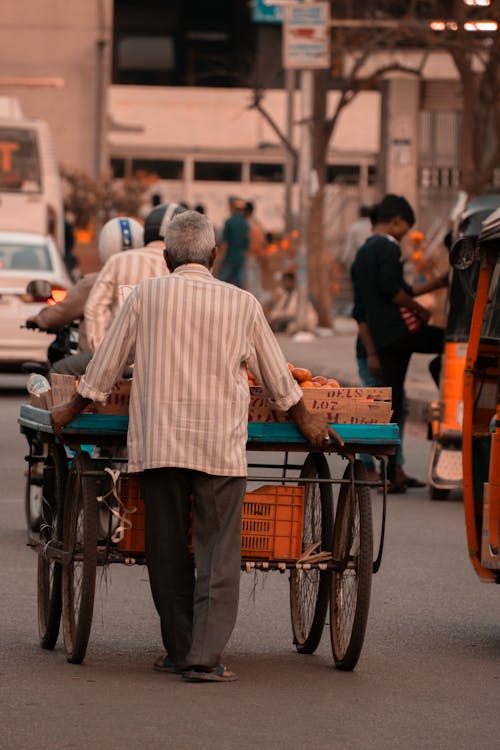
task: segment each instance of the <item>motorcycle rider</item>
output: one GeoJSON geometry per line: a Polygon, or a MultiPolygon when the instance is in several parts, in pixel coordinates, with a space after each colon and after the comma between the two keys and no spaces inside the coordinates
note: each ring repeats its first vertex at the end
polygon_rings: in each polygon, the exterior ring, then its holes
{"type": "MultiPolygon", "coordinates": [[[[38,313],[27,320],[27,327],[43,330],[61,329],[75,321],[79,321],[78,352],[61,358],[51,364],[51,371],[63,374],[81,375],[92,356],[87,338],[84,311],[86,303],[92,288],[100,273],[94,271],[83,276],[68,293],[62,301],[52,305],[48,305],[41,309],[38,313]]],[[[143,246],[143,228],[139,222],[129,217],[116,217],[107,222],[103,227],[100,233],[98,243],[98,255],[103,267],[113,255],[121,251],[133,249],[143,246]]]]}

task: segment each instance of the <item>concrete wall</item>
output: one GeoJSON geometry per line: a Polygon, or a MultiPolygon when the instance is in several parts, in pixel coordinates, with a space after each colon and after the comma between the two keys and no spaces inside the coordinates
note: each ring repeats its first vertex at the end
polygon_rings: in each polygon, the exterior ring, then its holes
{"type": "Polygon", "coordinates": [[[109,62],[113,0],[30,0],[23,2],[16,0],[1,0],[0,22],[0,95],[19,97],[25,115],[48,120],[53,132],[59,163],[67,167],[75,167],[93,173],[100,170],[105,161],[103,130],[106,114],[106,96],[109,80],[109,62]],[[43,79],[58,79],[63,86],[43,85],[43,79]]]}
{"type": "MultiPolygon", "coordinates": [[[[117,145],[142,146],[165,148],[220,148],[229,149],[242,148],[253,149],[265,144],[279,145],[279,138],[255,109],[249,109],[252,93],[249,89],[224,89],[177,87],[112,86],[109,95],[109,108],[112,125],[130,127],[130,131],[110,128],[109,142],[117,145]]],[[[378,92],[362,92],[343,112],[330,147],[336,153],[369,154],[373,156],[378,153],[380,141],[380,96],[378,92]]],[[[286,104],[286,92],[282,90],[268,90],[262,103],[285,132],[286,104]]],[[[332,111],[339,93],[331,92],[329,96],[329,107],[332,111]]],[[[300,115],[300,95],[297,91],[295,102],[296,121],[300,115]]],[[[297,125],[294,130],[294,143],[299,145],[299,129],[297,125]]]]}

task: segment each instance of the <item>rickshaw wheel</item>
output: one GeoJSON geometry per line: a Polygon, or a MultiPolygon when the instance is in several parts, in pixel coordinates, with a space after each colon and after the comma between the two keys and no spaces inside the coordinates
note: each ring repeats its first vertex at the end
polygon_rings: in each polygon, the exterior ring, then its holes
{"type": "MultiPolygon", "coordinates": [[[[25,493],[25,514],[28,536],[28,540],[34,535],[39,535],[42,520],[43,486],[43,476],[37,476],[34,472],[34,464],[29,463],[26,476],[25,493]]],[[[40,449],[38,443],[31,447],[30,453],[33,448],[36,450],[40,449]]],[[[36,466],[43,467],[43,465],[40,461],[36,466]]]]}
{"type": "Polygon", "coordinates": [[[86,453],[79,453],[73,461],[67,485],[63,531],[63,550],[67,556],[62,570],[63,630],[67,660],[72,663],[81,663],[85,656],[91,629],[94,602],[97,559],[97,532],[98,510],[95,491],[95,478],[82,476],[82,472],[92,470],[92,462],[86,453]]]}
{"type": "Polygon", "coordinates": [[[62,605],[61,578],[62,571],[61,562],[49,555],[50,548],[60,548],[62,529],[63,500],[67,476],[67,459],[63,446],[51,444],[43,473],[41,515],[39,535],[40,546],[38,551],[37,572],[37,597],[39,641],[43,649],[54,649],[59,633],[62,605]]]}
{"type": "MultiPolygon", "coordinates": [[[[368,487],[342,484],[339,493],[333,536],[333,555],[335,560],[341,561],[342,565],[340,570],[331,572],[330,630],[332,649],[335,665],[339,669],[347,671],[354,669],[359,658],[363,644],[369,609],[373,563],[373,536],[370,494],[368,487]]],[[[355,480],[363,480],[367,477],[361,461],[355,460],[353,468],[355,480]]],[[[351,479],[351,468],[347,466],[343,479],[351,479]]]]}
{"type": "MultiPolygon", "coordinates": [[[[290,573],[290,595],[292,627],[295,645],[298,652],[304,654],[312,654],[316,649],[321,639],[327,613],[330,584],[330,571],[317,569],[301,570],[292,569],[290,573]]],[[[320,547],[317,551],[331,551],[333,532],[333,496],[331,483],[304,483],[304,518],[302,550],[317,542],[321,542],[320,547]]],[[[312,479],[316,478],[329,479],[331,475],[325,455],[312,453],[307,456],[300,474],[301,478],[312,479]]]]}

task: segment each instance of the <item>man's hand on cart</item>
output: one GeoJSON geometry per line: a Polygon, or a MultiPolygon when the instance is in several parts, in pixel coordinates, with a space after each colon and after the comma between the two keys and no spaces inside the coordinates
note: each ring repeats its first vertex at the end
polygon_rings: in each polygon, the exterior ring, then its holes
{"type": "Polygon", "coordinates": [[[77,417],[85,407],[90,403],[89,399],[84,398],[77,393],[73,397],[70,401],[59,406],[53,407],[50,411],[51,424],[55,436],[60,439],[62,435],[63,428],[77,417]]]}
{"type": "Polygon", "coordinates": [[[289,412],[296,423],[300,431],[311,445],[319,449],[324,449],[335,443],[341,446],[345,444],[340,435],[329,425],[325,415],[312,413],[307,411],[303,398],[299,402],[290,408],[289,412]]]}

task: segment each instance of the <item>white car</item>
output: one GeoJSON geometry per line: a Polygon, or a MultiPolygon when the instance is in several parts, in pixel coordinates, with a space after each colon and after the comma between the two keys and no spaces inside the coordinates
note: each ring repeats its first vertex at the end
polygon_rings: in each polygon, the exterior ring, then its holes
{"type": "Polygon", "coordinates": [[[48,301],[33,298],[26,291],[28,283],[34,280],[44,280],[49,282],[52,288],[52,303],[61,300],[73,284],[58,250],[51,237],[28,233],[0,232],[0,369],[13,369],[28,360],[44,362],[47,358],[47,349],[53,338],[44,333],[23,328],[28,318],[36,314],[48,301]]]}

